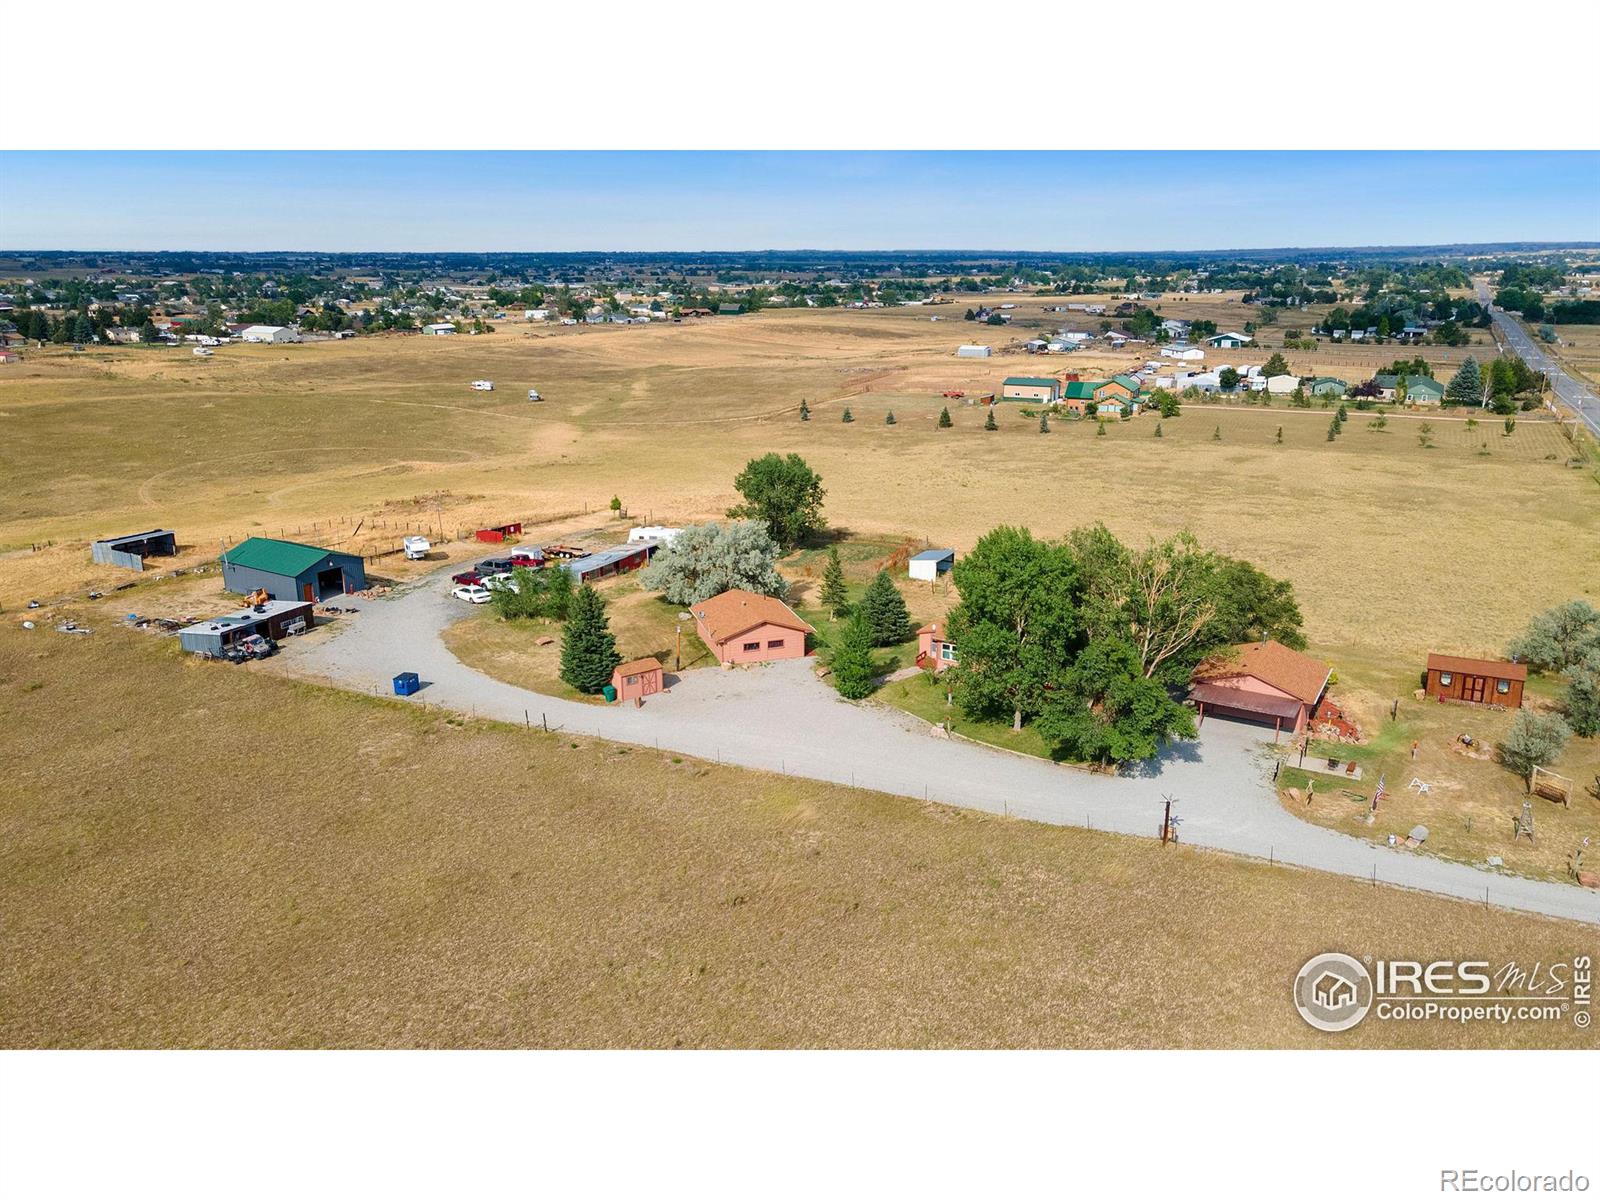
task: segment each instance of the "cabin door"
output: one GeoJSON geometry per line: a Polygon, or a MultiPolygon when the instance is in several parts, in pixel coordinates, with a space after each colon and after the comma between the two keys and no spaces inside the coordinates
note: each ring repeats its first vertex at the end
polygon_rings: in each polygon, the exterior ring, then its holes
{"type": "Polygon", "coordinates": [[[1484,703],[1487,696],[1487,682],[1484,676],[1466,676],[1463,680],[1463,698],[1468,701],[1476,703],[1484,703]]]}

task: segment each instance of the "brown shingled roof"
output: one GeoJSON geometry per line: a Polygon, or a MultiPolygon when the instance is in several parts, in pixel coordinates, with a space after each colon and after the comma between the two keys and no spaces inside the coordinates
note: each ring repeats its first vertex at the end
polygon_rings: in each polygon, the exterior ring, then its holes
{"type": "Polygon", "coordinates": [[[1315,704],[1325,687],[1332,669],[1326,664],[1271,640],[1239,645],[1230,657],[1210,659],[1195,670],[1195,680],[1214,680],[1241,675],[1250,675],[1309,704],[1315,704]]]}
{"type": "Polygon", "coordinates": [[[692,607],[691,612],[713,641],[723,643],[761,624],[769,624],[805,633],[814,633],[814,629],[779,599],[740,589],[732,589],[692,607]]]}
{"type": "Polygon", "coordinates": [[[1490,660],[1431,653],[1427,657],[1427,669],[1493,677],[1512,680],[1526,680],[1529,673],[1526,664],[1500,660],[1490,660]]]}
{"type": "Polygon", "coordinates": [[[644,673],[650,670],[660,670],[662,665],[659,660],[653,657],[645,657],[621,663],[614,670],[613,674],[625,678],[644,673]]]}

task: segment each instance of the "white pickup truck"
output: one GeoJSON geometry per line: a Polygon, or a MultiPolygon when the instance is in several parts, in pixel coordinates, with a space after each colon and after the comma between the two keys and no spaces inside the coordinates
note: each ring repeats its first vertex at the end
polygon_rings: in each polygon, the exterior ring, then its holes
{"type": "Polygon", "coordinates": [[[475,380],[471,382],[470,387],[474,390],[485,392],[492,392],[494,389],[494,383],[490,380],[475,380]]]}

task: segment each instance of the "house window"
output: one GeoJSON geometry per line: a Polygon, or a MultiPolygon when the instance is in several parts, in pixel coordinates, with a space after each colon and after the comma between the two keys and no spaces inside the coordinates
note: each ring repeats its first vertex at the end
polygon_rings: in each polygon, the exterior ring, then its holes
{"type": "Polygon", "coordinates": [[[759,641],[747,642],[743,644],[743,651],[750,652],[760,651],[761,645],[759,641]]]}
{"type": "Polygon", "coordinates": [[[1449,673],[1441,672],[1439,678],[1440,686],[1447,687],[1451,686],[1453,682],[1453,676],[1449,673]]]}
{"type": "Polygon", "coordinates": [[[784,645],[784,639],[776,639],[767,641],[767,649],[781,649],[784,645]]]}
{"type": "Polygon", "coordinates": [[[953,644],[945,642],[940,644],[939,656],[942,661],[955,662],[955,653],[953,644]]]}
{"type": "Polygon", "coordinates": [[[1497,694],[1504,695],[1509,694],[1510,690],[1510,681],[1505,679],[1500,679],[1496,681],[1496,690],[1497,694]]]}

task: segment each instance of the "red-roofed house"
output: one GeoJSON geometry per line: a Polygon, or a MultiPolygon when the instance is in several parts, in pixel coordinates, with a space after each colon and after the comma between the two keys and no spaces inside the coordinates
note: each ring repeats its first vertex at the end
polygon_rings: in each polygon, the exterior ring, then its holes
{"type": "Polygon", "coordinates": [[[1209,715],[1274,725],[1275,731],[1303,732],[1325,691],[1332,671],[1328,665],[1276,642],[1269,640],[1237,646],[1229,653],[1205,661],[1194,672],[1190,695],[1197,705],[1201,722],[1209,715]]]}
{"type": "Polygon", "coordinates": [[[690,608],[700,638],[723,666],[805,657],[806,636],[815,630],[779,599],[740,589],[732,589],[690,608]]]}

